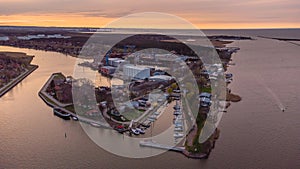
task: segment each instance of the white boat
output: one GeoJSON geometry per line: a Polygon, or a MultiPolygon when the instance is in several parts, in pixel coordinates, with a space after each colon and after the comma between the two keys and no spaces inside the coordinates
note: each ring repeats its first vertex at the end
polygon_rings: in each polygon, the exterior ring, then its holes
{"type": "Polygon", "coordinates": [[[137,131],[141,134],[145,134],[145,131],[144,130],[140,128],[136,128],[137,131]]]}
{"type": "Polygon", "coordinates": [[[183,131],[183,128],[181,127],[176,127],[175,126],[174,131],[178,131],[179,132],[183,131]]]}
{"type": "Polygon", "coordinates": [[[156,115],[153,115],[149,116],[149,119],[153,119],[156,120],[157,118],[157,116],[156,115]]]}
{"type": "Polygon", "coordinates": [[[179,115],[176,117],[176,120],[183,120],[184,119],[182,115],[183,114],[179,115]]]}
{"type": "Polygon", "coordinates": [[[72,118],[74,121],[78,121],[78,117],[74,116],[72,116],[72,118]]]}
{"type": "Polygon", "coordinates": [[[133,134],[138,135],[141,133],[136,129],[132,128],[131,131],[133,134]]]}
{"type": "Polygon", "coordinates": [[[179,122],[175,122],[175,127],[183,127],[183,124],[179,122]]]}
{"type": "Polygon", "coordinates": [[[154,115],[158,116],[160,113],[158,112],[154,112],[154,115]]]}
{"type": "Polygon", "coordinates": [[[90,125],[94,127],[101,127],[101,125],[96,123],[91,122],[90,125]]]}
{"type": "Polygon", "coordinates": [[[154,122],[156,120],[151,118],[150,118],[148,119],[150,122],[154,122]]]}
{"type": "Polygon", "coordinates": [[[183,113],[180,111],[174,111],[173,115],[181,115],[183,113]]]}
{"type": "Polygon", "coordinates": [[[173,108],[176,110],[180,110],[181,108],[177,103],[173,108]]]}
{"type": "Polygon", "coordinates": [[[174,138],[182,138],[184,135],[181,133],[174,133],[174,138]]]}

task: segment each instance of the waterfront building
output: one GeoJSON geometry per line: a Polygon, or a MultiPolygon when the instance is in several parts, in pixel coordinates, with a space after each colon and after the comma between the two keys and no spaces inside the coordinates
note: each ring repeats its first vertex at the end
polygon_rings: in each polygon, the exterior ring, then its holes
{"type": "Polygon", "coordinates": [[[143,67],[139,66],[131,65],[132,64],[127,64],[123,66],[123,70],[124,76],[129,77],[127,78],[141,79],[145,79],[150,77],[150,68],[143,67]]]}
{"type": "Polygon", "coordinates": [[[113,66],[113,62],[120,60],[122,59],[119,58],[108,58],[108,63],[106,63],[110,66],[113,66]]]}

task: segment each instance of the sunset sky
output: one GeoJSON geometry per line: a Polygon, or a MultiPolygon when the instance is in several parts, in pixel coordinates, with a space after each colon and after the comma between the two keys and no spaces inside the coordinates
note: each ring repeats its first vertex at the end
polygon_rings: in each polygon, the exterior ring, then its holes
{"type": "Polygon", "coordinates": [[[200,28],[206,29],[207,28],[221,29],[230,28],[300,28],[300,0],[208,0],[153,0],[149,1],[143,0],[0,0],[0,25],[45,26],[65,26],[88,27],[101,27],[118,18],[131,14],[142,12],[160,12],[172,14],[183,18],[200,28]]]}

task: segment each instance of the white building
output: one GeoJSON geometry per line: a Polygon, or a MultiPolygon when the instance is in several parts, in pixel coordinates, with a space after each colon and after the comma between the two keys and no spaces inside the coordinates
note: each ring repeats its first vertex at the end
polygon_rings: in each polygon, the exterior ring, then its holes
{"type": "Polygon", "coordinates": [[[129,64],[129,62],[121,59],[119,60],[112,61],[112,66],[117,67],[122,65],[129,64]]]}
{"type": "Polygon", "coordinates": [[[9,37],[5,36],[0,36],[0,41],[8,41],[9,39],[9,37]]]}
{"type": "Polygon", "coordinates": [[[150,68],[143,67],[139,66],[135,66],[130,64],[125,64],[123,68],[123,72],[124,76],[129,77],[127,78],[142,79],[149,78],[150,76],[150,68]]]}
{"type": "Polygon", "coordinates": [[[121,59],[119,58],[108,58],[108,64],[109,66],[113,66],[113,62],[115,62],[121,59]]]}

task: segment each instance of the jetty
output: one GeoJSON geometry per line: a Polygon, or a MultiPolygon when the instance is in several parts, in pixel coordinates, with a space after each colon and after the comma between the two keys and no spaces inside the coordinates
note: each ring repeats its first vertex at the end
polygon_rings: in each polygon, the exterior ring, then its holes
{"type": "Polygon", "coordinates": [[[183,147],[175,147],[167,145],[160,144],[153,141],[140,141],[140,146],[143,147],[149,147],[165,150],[180,152],[182,152],[186,149],[183,147]]]}

